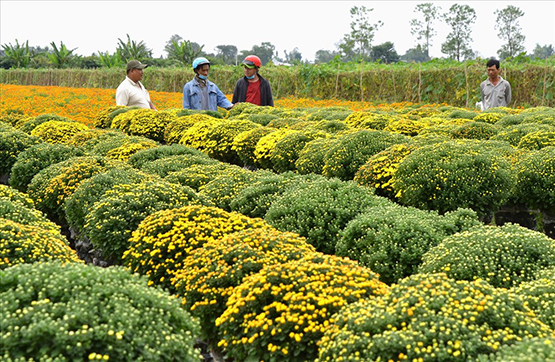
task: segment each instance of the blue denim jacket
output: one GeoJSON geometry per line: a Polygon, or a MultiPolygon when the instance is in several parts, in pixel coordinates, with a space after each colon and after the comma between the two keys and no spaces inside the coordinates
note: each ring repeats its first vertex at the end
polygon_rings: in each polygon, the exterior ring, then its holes
{"type": "MultiPolygon", "coordinates": [[[[185,84],[183,90],[183,109],[202,110],[201,103],[201,94],[200,96],[201,88],[196,78],[185,84]]],[[[209,96],[209,110],[216,111],[218,106],[226,109],[232,107],[232,104],[219,89],[215,84],[207,80],[207,84],[209,96]]]]}

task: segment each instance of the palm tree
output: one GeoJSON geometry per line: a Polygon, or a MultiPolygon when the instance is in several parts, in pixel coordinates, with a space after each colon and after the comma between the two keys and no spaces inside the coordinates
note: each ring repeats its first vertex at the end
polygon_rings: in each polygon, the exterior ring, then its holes
{"type": "Polygon", "coordinates": [[[146,44],[142,41],[138,43],[131,40],[129,35],[127,33],[127,43],[118,38],[119,42],[117,47],[117,51],[125,62],[135,59],[141,61],[152,57],[152,50],[147,48],[146,44]]]}
{"type": "Polygon", "coordinates": [[[75,48],[70,51],[62,41],[59,49],[54,42],[49,43],[53,47],[53,51],[47,55],[49,59],[57,68],[63,68],[67,66],[75,55],[72,52],[78,48],[75,48]]]}
{"type": "Polygon", "coordinates": [[[10,43],[7,45],[2,45],[5,55],[9,60],[13,68],[24,68],[28,66],[34,56],[34,52],[30,50],[27,40],[25,44],[20,44],[16,38],[16,44],[15,46],[10,43]]]}

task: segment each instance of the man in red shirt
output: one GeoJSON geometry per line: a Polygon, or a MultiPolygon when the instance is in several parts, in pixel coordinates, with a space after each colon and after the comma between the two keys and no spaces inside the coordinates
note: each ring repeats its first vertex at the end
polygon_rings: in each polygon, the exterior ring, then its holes
{"type": "Polygon", "coordinates": [[[243,61],[241,65],[244,66],[244,72],[245,76],[237,81],[234,91],[232,101],[233,104],[240,102],[247,102],[261,106],[274,106],[271,88],[269,82],[259,74],[259,69],[261,66],[261,62],[260,58],[254,55],[248,55],[243,61]]]}

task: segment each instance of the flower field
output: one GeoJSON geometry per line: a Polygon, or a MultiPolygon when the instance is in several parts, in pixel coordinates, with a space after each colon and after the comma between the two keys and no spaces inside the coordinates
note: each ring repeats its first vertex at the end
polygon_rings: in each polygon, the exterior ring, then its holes
{"type": "Polygon", "coordinates": [[[115,106],[114,90],[2,85],[0,89],[0,331],[2,361],[337,361],[555,361],[555,108],[495,108],[484,112],[442,104],[387,104],[287,98],[276,100],[276,107],[260,107],[242,102],[228,111],[193,111],[181,109],[181,93],[150,92],[158,111],[115,106]]]}

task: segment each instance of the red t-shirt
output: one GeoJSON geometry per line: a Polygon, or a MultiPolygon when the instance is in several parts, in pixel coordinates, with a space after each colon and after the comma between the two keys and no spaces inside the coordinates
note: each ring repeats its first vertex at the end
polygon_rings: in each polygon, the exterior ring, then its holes
{"type": "Polygon", "coordinates": [[[247,92],[246,97],[246,102],[252,103],[253,104],[260,105],[261,103],[260,85],[260,81],[257,80],[256,82],[248,82],[247,92]]]}

